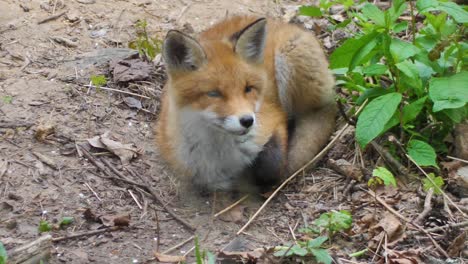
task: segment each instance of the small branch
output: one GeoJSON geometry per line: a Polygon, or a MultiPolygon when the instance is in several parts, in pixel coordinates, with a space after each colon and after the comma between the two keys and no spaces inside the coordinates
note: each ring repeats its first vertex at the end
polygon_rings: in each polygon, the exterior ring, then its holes
{"type": "Polygon", "coordinates": [[[114,226],[110,227],[102,229],[94,230],[87,232],[65,236],[53,238],[52,239],[53,242],[57,242],[65,240],[77,238],[86,236],[90,236],[107,232],[110,232],[119,230],[123,229],[122,227],[118,226],[114,226]]]}
{"type": "Polygon", "coordinates": [[[422,224],[423,221],[430,212],[432,210],[432,206],[431,201],[434,191],[434,189],[432,188],[430,188],[427,193],[426,196],[424,204],[424,209],[420,214],[414,221],[415,223],[419,225],[422,224]]]}
{"type": "MultiPolygon", "coordinates": [[[[464,222],[457,223],[444,225],[445,226],[440,226],[428,229],[425,230],[425,232],[431,233],[441,231],[447,229],[458,228],[462,228],[468,226],[468,221],[464,221],[464,222]]],[[[416,230],[408,233],[411,235],[414,235],[420,233],[424,233],[424,232],[420,230],[416,230]]]]}
{"type": "Polygon", "coordinates": [[[0,128],[11,128],[24,127],[28,128],[34,125],[34,123],[33,122],[21,121],[0,121],[0,128]]]}
{"type": "Polygon", "coordinates": [[[447,253],[434,239],[428,231],[423,229],[422,227],[417,224],[410,221],[410,220],[399,213],[386,203],[383,199],[378,196],[372,191],[362,189],[372,196],[382,205],[390,212],[407,223],[413,226],[422,232],[428,237],[439,252],[447,258],[451,258],[450,257],[447,253]]]}
{"type": "Polygon", "coordinates": [[[84,183],[84,184],[94,195],[101,203],[102,201],[101,199],[98,195],[92,188],[88,183],[84,183]]]}
{"type": "Polygon", "coordinates": [[[454,159],[452,160],[460,161],[464,163],[468,164],[468,160],[461,159],[456,157],[451,156],[447,156],[447,158],[454,159]]]}
{"type": "Polygon", "coordinates": [[[446,194],[442,189],[438,187],[425,171],[407,154],[405,154],[408,159],[422,172],[431,183],[434,187],[434,188],[438,188],[444,197],[446,199],[461,213],[463,217],[467,218],[467,216],[446,194]]]}
{"type": "Polygon", "coordinates": [[[371,141],[371,145],[388,164],[398,171],[399,174],[404,175],[408,175],[409,173],[408,169],[407,169],[386,150],[377,143],[375,141],[371,141]]]}
{"type": "Polygon", "coordinates": [[[250,196],[248,195],[243,196],[241,199],[240,199],[231,205],[219,212],[214,215],[214,219],[215,218],[227,212],[245,200],[250,196]]]}
{"type": "Polygon", "coordinates": [[[151,99],[151,98],[146,96],[135,93],[130,92],[116,89],[107,87],[99,87],[92,85],[84,85],[84,87],[91,88],[106,90],[120,93],[127,94],[143,98],[147,99],[151,99]]]}
{"type": "Polygon", "coordinates": [[[60,13],[55,15],[50,16],[44,19],[37,22],[37,24],[42,24],[56,19],[62,16],[68,12],[66,11],[64,11],[60,13]]]}
{"type": "Polygon", "coordinates": [[[193,232],[196,228],[186,221],[174,213],[173,210],[168,207],[154,190],[148,185],[141,184],[128,179],[120,172],[107,161],[103,159],[101,164],[98,160],[99,158],[93,157],[84,147],[80,146],[80,148],[84,156],[94,165],[99,169],[105,173],[111,179],[122,181],[129,184],[136,186],[150,193],[153,198],[162,206],[164,210],[180,223],[193,232]],[[109,168],[114,174],[118,176],[118,177],[113,176],[111,172],[106,168],[109,168]],[[107,167],[102,164],[103,162],[107,167]]]}
{"type": "Polygon", "coordinates": [[[52,242],[51,244],[52,239],[51,235],[44,235],[35,240],[25,244],[19,246],[8,251],[8,263],[39,263],[40,260],[49,256],[52,248],[52,242]]]}
{"type": "Polygon", "coordinates": [[[192,236],[182,242],[164,251],[163,254],[167,254],[180,247],[191,241],[196,237],[194,236],[192,236]]]}

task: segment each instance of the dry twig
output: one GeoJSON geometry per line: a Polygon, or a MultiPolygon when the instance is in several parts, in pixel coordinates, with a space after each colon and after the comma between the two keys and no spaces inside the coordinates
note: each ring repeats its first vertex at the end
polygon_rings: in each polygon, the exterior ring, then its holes
{"type": "Polygon", "coordinates": [[[244,196],[234,203],[222,210],[214,215],[214,219],[215,218],[227,212],[245,200],[250,196],[248,195],[246,195],[244,196]]]}
{"type": "Polygon", "coordinates": [[[110,232],[119,230],[123,229],[122,227],[118,226],[114,226],[105,228],[102,229],[94,230],[87,232],[65,236],[53,238],[52,239],[53,242],[57,242],[65,240],[77,238],[85,236],[90,236],[107,232],[110,232]]]}
{"type": "Polygon", "coordinates": [[[432,209],[431,200],[435,189],[431,188],[427,192],[424,204],[424,209],[415,220],[414,222],[419,225],[422,224],[423,221],[430,212],[432,209]]]}
{"type": "Polygon", "coordinates": [[[61,12],[61,13],[50,16],[37,22],[37,24],[42,24],[56,19],[62,16],[68,12],[66,11],[65,11],[61,12]]]}

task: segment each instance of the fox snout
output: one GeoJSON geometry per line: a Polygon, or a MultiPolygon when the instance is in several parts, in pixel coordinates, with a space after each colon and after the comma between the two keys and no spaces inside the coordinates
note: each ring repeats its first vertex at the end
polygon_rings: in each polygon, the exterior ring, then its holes
{"type": "Polygon", "coordinates": [[[246,113],[248,114],[235,115],[231,115],[224,118],[221,125],[223,129],[230,133],[242,135],[247,134],[250,130],[254,128],[256,122],[254,113],[246,113]]]}

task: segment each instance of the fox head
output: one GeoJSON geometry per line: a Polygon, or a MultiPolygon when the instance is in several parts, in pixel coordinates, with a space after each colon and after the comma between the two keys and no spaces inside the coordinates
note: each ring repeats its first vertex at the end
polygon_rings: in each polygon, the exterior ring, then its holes
{"type": "Polygon", "coordinates": [[[178,108],[188,110],[200,116],[203,122],[232,134],[241,135],[248,133],[256,127],[256,113],[259,109],[267,82],[266,72],[263,65],[266,36],[266,19],[262,18],[257,20],[241,30],[224,39],[214,38],[202,38],[198,41],[178,31],[173,30],[168,32],[163,44],[163,56],[169,76],[169,92],[178,108]]]}

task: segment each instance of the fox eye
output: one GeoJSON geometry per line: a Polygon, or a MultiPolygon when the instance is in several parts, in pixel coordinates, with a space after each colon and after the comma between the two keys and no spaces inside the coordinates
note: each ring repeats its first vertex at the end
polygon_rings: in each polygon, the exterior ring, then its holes
{"type": "Polygon", "coordinates": [[[212,97],[220,97],[222,96],[220,92],[216,90],[212,90],[212,91],[207,92],[207,96],[212,97]]]}
{"type": "Polygon", "coordinates": [[[249,93],[255,88],[253,86],[247,85],[245,88],[245,93],[249,93]]]}

